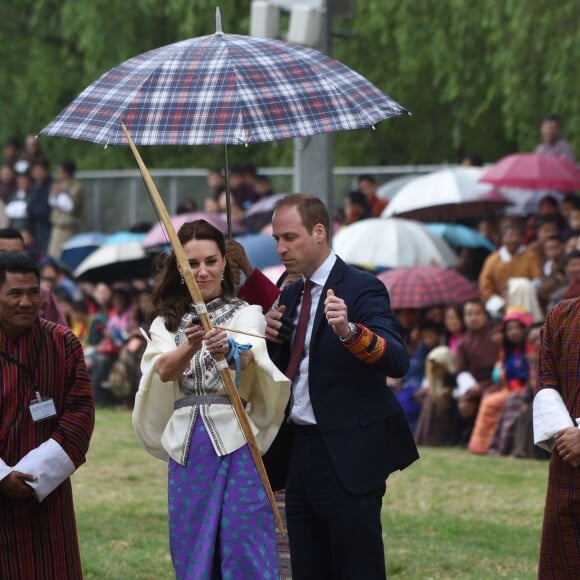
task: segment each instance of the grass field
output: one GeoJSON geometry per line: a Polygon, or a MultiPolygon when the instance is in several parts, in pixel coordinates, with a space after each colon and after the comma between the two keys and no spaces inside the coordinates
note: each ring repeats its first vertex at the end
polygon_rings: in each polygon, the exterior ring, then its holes
{"type": "MultiPolygon", "coordinates": [[[[547,462],[474,456],[461,449],[423,449],[420,460],[408,469],[390,477],[384,503],[383,521],[389,578],[411,579],[506,578],[514,579],[535,578],[547,472],[547,462]]],[[[130,411],[99,409],[87,463],[73,476],[76,510],[85,578],[106,580],[169,579],[174,576],[168,551],[166,510],[166,465],[144,453],[132,432],[130,411]]]]}

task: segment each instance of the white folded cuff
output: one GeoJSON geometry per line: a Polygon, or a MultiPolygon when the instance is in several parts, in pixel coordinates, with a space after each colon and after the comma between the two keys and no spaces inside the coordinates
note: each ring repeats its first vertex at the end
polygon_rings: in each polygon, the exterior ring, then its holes
{"type": "Polygon", "coordinates": [[[536,445],[550,452],[554,449],[554,437],[559,431],[567,427],[574,426],[574,424],[559,392],[555,389],[548,388],[539,390],[533,401],[533,420],[534,442],[536,445]]]}
{"type": "Polygon", "coordinates": [[[37,477],[36,481],[30,482],[26,482],[33,490],[36,497],[39,502],[43,501],[46,497],[67,479],[75,471],[75,467],[70,458],[59,444],[53,439],[49,439],[33,450],[26,455],[14,466],[12,470],[31,474],[37,477]]]}
{"type": "Polygon", "coordinates": [[[466,371],[463,371],[457,375],[456,381],[457,387],[453,390],[452,395],[455,399],[458,399],[469,391],[473,387],[477,385],[477,381],[472,374],[466,371]]]}
{"type": "Polygon", "coordinates": [[[12,468],[5,463],[1,458],[0,461],[0,481],[1,481],[7,477],[8,475],[12,470],[12,468]]]}

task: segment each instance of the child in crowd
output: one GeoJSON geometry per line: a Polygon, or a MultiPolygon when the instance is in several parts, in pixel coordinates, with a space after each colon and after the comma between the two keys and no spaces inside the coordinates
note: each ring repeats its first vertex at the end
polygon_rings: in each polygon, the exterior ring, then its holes
{"type": "Polygon", "coordinates": [[[526,332],[533,322],[531,314],[519,309],[512,309],[506,313],[503,319],[502,329],[503,339],[500,355],[492,373],[492,377],[499,390],[487,393],[482,399],[468,447],[472,453],[483,454],[487,453],[498,420],[504,404],[511,393],[524,394],[526,390],[530,370],[526,350],[526,332]]]}
{"type": "Polygon", "coordinates": [[[427,356],[432,349],[439,344],[441,337],[441,330],[439,325],[430,321],[426,321],[421,324],[419,332],[419,343],[415,349],[411,357],[409,370],[402,381],[402,386],[396,395],[407,418],[407,420],[412,431],[415,429],[421,409],[420,402],[416,399],[416,395],[420,388],[423,382],[425,371],[425,363],[427,356]]]}
{"type": "Polygon", "coordinates": [[[416,398],[421,401],[421,410],[415,433],[415,438],[418,445],[437,446],[450,445],[454,443],[454,436],[456,405],[451,393],[456,385],[455,379],[456,367],[455,357],[449,346],[437,346],[427,354],[425,381],[423,386],[417,393],[416,398]]]}
{"type": "Polygon", "coordinates": [[[445,307],[443,314],[443,319],[445,338],[445,342],[453,354],[457,356],[458,346],[464,332],[463,315],[463,308],[459,305],[449,305],[445,307]]]}

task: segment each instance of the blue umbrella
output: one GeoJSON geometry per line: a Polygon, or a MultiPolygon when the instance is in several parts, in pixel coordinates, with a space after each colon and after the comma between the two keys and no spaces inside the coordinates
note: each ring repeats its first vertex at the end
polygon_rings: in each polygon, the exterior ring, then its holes
{"type": "Polygon", "coordinates": [[[147,234],[143,233],[140,233],[125,231],[121,231],[114,233],[107,236],[104,244],[109,245],[119,244],[127,242],[134,241],[142,242],[147,234]]]}
{"type": "Polygon", "coordinates": [[[273,238],[268,235],[259,233],[257,234],[248,234],[233,238],[242,245],[251,264],[256,268],[260,269],[281,264],[280,258],[276,251],[276,244],[273,238]]]}
{"type": "Polygon", "coordinates": [[[493,244],[476,230],[467,226],[461,224],[439,223],[428,223],[425,227],[435,235],[443,239],[453,246],[460,248],[484,248],[493,253],[496,249],[493,244]]]}
{"type": "Polygon", "coordinates": [[[105,243],[107,235],[101,232],[87,232],[72,236],[63,244],[59,262],[61,262],[73,270],[91,253],[105,243]]]}

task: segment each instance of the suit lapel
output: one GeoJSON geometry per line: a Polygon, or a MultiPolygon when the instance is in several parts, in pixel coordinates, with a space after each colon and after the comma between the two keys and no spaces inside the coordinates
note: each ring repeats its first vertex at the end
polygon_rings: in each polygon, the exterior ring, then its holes
{"type": "Polygon", "coordinates": [[[321,325],[322,321],[326,324],[324,313],[324,303],[328,289],[333,289],[337,295],[341,295],[339,289],[346,267],[345,263],[338,257],[329,275],[325,285],[322,291],[315,316],[312,333],[311,342],[311,349],[321,325]]]}

